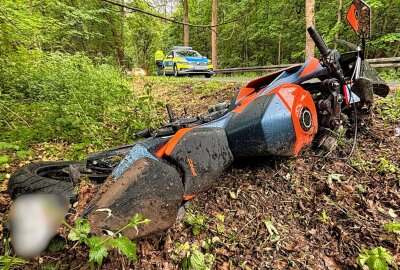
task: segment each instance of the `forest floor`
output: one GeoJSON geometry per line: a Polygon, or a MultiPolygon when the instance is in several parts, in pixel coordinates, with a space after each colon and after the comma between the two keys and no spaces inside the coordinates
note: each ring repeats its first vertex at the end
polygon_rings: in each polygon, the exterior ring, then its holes
{"type": "MultiPolygon", "coordinates": [[[[200,250],[204,255],[205,264],[213,260],[212,269],[357,269],[356,259],[361,250],[382,246],[400,263],[400,239],[382,228],[389,222],[400,222],[400,137],[395,136],[395,128],[400,126],[400,120],[384,110],[390,107],[396,92],[392,91],[389,98],[377,103],[374,115],[360,117],[356,151],[348,161],[331,158],[324,159],[313,157],[313,149],[307,149],[295,158],[264,158],[237,160],[215,183],[212,189],[191,201],[190,206],[184,218],[167,231],[138,241],[138,259],[135,269],[180,269],[183,259],[190,258],[191,250],[200,250]]],[[[221,82],[206,82],[184,79],[180,82],[176,79],[141,78],[134,81],[134,89],[140,89],[146,84],[152,85],[152,91],[157,100],[172,104],[176,112],[182,112],[185,106],[190,114],[204,113],[210,105],[225,101],[229,102],[240,84],[221,82]]],[[[57,249],[47,250],[40,258],[33,260],[27,269],[89,269],[87,249],[82,246],[70,251],[71,243],[64,240],[57,240],[62,246],[57,249]]],[[[134,265],[113,251],[103,264],[102,269],[133,269],[134,265]]],[[[69,146],[61,143],[52,142],[33,146],[37,154],[36,159],[46,158],[49,143],[58,152],[56,156],[60,158],[69,146]]],[[[354,130],[349,128],[344,138],[340,140],[339,147],[331,156],[346,156],[351,150],[354,130]]],[[[0,183],[0,219],[7,219],[10,201],[6,191],[7,179],[0,183]]],[[[28,160],[16,160],[1,171],[6,174],[11,173],[28,160]]],[[[1,226],[0,237],[3,238],[1,226]]]]}

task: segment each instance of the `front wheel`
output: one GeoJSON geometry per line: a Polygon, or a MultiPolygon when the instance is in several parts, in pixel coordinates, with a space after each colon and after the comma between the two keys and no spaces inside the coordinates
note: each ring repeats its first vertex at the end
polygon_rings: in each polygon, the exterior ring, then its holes
{"type": "Polygon", "coordinates": [[[212,74],[205,74],[205,76],[204,74],[205,78],[211,78],[212,74]]]}
{"type": "Polygon", "coordinates": [[[174,76],[177,77],[179,76],[178,70],[175,64],[173,68],[174,76]]]}

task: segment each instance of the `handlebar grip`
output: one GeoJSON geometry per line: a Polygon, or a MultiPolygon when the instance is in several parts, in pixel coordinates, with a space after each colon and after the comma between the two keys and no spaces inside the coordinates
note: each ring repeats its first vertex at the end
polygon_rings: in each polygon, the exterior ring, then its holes
{"type": "Polygon", "coordinates": [[[322,38],[312,25],[307,30],[314,42],[318,49],[322,55],[322,56],[326,56],[328,55],[330,50],[328,48],[326,44],[322,38]]]}

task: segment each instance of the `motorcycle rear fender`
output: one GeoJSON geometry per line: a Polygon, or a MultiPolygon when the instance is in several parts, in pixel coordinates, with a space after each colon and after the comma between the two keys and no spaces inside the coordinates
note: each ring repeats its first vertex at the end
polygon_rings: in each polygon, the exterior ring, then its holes
{"type": "Polygon", "coordinates": [[[100,234],[105,230],[115,231],[126,224],[134,214],[139,213],[152,221],[149,225],[141,227],[138,232],[132,229],[125,231],[124,235],[130,238],[136,238],[148,235],[169,228],[176,220],[179,208],[185,200],[190,199],[209,188],[218,177],[233,161],[233,156],[230,150],[224,129],[220,128],[188,128],[180,130],[161,147],[159,142],[139,144],[132,148],[131,152],[114,172],[114,177],[110,177],[105,183],[92,201],[88,211],[87,217],[90,221],[94,233],[100,234]]]}

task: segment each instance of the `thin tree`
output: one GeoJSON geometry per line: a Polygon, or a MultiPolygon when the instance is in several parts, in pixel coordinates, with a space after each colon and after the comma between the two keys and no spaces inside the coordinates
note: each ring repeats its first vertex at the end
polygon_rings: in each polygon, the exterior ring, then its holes
{"type": "MultiPolygon", "coordinates": [[[[343,0],[339,0],[338,12],[337,17],[337,25],[338,27],[341,23],[342,16],[343,0]]],[[[339,32],[337,28],[337,32],[335,34],[335,39],[338,40],[339,38],[339,32]]],[[[336,42],[334,46],[336,50],[337,47],[337,43],[336,42]]]]}
{"type": "Polygon", "coordinates": [[[188,6],[188,0],[183,0],[183,22],[186,24],[183,26],[184,32],[184,46],[189,46],[189,26],[187,25],[189,21],[188,6]]]}
{"type": "Polygon", "coordinates": [[[217,17],[217,0],[212,0],[212,7],[211,26],[212,24],[211,31],[211,39],[212,59],[212,64],[214,69],[217,69],[217,59],[218,55],[217,46],[217,27],[216,25],[218,24],[217,17]]]}
{"type": "MultiPolygon", "coordinates": [[[[315,25],[315,0],[306,0],[305,15],[306,13],[306,29],[309,27],[315,25]]],[[[306,45],[305,52],[306,58],[309,57],[314,57],[315,45],[312,39],[306,30],[306,45]]]]}

